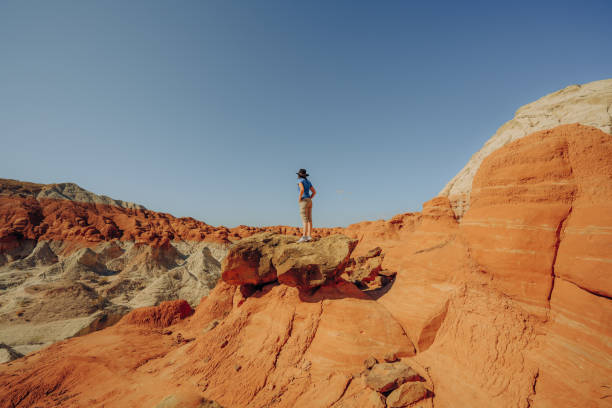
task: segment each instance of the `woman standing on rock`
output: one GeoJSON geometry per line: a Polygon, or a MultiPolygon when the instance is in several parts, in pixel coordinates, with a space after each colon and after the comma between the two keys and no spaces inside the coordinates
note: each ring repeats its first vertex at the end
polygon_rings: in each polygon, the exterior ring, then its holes
{"type": "Polygon", "coordinates": [[[300,169],[297,173],[298,177],[299,197],[300,214],[303,222],[303,235],[297,242],[304,242],[311,241],[312,225],[312,200],[316,193],[315,189],[307,178],[309,176],[305,169],[300,169]]]}

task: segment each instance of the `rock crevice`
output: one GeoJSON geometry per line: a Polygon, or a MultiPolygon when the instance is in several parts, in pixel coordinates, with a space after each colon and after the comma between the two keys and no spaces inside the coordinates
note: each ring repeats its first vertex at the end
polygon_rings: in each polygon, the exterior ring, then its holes
{"type": "Polygon", "coordinates": [[[555,233],[556,240],[554,246],[554,250],[552,259],[551,272],[551,285],[549,293],[547,297],[549,303],[554,287],[556,277],[555,270],[557,258],[564,228],[568,219],[571,215],[572,207],[570,207],[567,213],[560,221],[555,233]]]}

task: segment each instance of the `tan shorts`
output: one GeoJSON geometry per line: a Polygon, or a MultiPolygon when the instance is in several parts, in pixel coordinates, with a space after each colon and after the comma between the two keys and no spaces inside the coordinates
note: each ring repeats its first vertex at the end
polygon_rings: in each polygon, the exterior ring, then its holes
{"type": "Polygon", "coordinates": [[[310,198],[305,198],[300,200],[299,205],[300,209],[300,213],[303,223],[312,222],[312,202],[310,198]]]}

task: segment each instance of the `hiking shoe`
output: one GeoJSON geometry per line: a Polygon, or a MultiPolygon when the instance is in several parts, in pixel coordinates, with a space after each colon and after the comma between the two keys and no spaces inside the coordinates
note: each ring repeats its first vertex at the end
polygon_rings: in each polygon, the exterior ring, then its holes
{"type": "Polygon", "coordinates": [[[308,242],[312,241],[312,237],[310,236],[306,236],[306,241],[308,242]]]}
{"type": "Polygon", "coordinates": [[[308,241],[307,237],[303,236],[296,242],[300,243],[302,242],[306,242],[308,241]]]}

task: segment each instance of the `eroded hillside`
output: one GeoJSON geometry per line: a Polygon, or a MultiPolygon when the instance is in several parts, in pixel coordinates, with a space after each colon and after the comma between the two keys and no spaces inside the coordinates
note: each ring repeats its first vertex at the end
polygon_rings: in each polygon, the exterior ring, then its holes
{"type": "MultiPolygon", "coordinates": [[[[63,339],[85,334],[112,325],[133,308],[156,305],[165,300],[184,298],[194,307],[216,284],[220,276],[220,262],[232,241],[266,230],[297,235],[299,229],[283,226],[260,228],[241,226],[236,228],[214,227],[192,218],[176,218],[169,214],[150,211],[139,205],[96,195],[71,183],[45,185],[4,179],[0,179],[0,342],[3,346],[0,361],[8,361],[63,339]]],[[[316,234],[328,235],[331,231],[317,229],[316,234]]]]}
{"type": "Polygon", "coordinates": [[[344,231],[357,245],[331,237],[314,244],[294,244],[294,239],[255,235],[248,247],[233,246],[222,267],[228,282],[221,282],[193,311],[181,300],[131,312],[113,327],[60,343],[1,366],[0,393],[4,395],[3,406],[167,406],[284,407],[379,407],[391,406],[438,407],[551,407],[568,406],[607,407],[610,403],[612,304],[610,289],[612,231],[612,137],[596,128],[580,125],[566,125],[533,134],[504,146],[485,159],[474,179],[470,208],[459,223],[448,198],[438,197],[424,204],[422,212],[403,214],[390,220],[355,224],[344,231]],[[378,260],[359,282],[350,282],[357,264],[366,265],[376,256],[378,260]],[[379,276],[391,275],[396,275],[371,291],[367,284],[379,276]]]}

